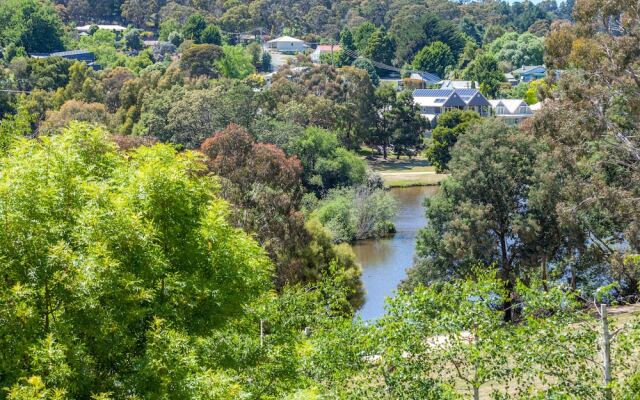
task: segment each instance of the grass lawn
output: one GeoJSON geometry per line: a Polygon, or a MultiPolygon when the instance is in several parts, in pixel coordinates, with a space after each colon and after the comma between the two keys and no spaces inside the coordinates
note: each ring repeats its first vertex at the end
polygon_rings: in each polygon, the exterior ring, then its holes
{"type": "Polygon", "coordinates": [[[402,157],[398,159],[391,157],[385,160],[381,157],[375,158],[368,158],[367,161],[371,168],[381,176],[386,186],[391,187],[430,186],[437,185],[448,176],[445,174],[440,174],[436,173],[435,168],[429,164],[427,160],[419,157],[410,159],[407,157],[402,157]]]}

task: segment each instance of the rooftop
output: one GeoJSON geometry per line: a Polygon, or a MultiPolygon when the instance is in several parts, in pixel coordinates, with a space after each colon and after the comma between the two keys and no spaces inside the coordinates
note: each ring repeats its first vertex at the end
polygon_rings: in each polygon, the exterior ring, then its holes
{"type": "Polygon", "coordinates": [[[286,42],[304,42],[304,41],[299,39],[288,36],[282,36],[277,38],[276,38],[269,41],[269,43],[286,42]]]}

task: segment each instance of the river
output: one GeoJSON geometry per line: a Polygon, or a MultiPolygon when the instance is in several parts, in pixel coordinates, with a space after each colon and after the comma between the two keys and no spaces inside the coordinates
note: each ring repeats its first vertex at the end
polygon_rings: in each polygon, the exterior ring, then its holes
{"type": "Polygon", "coordinates": [[[398,212],[395,220],[396,234],[390,238],[360,241],[354,244],[353,249],[363,270],[362,275],[363,284],[366,291],[365,302],[358,314],[364,320],[373,320],[381,316],[384,312],[385,298],[393,295],[398,285],[406,276],[406,269],[412,265],[415,251],[417,233],[426,223],[423,204],[424,199],[433,195],[438,187],[410,187],[390,189],[397,202],[398,212]]]}

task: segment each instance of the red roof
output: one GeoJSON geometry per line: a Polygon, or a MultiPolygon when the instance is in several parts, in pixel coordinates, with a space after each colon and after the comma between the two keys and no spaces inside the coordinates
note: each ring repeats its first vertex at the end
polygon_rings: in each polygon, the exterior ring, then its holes
{"type": "MultiPolygon", "coordinates": [[[[332,46],[328,44],[321,44],[317,46],[316,50],[317,50],[321,52],[331,52],[331,50],[332,46]]],[[[333,45],[333,51],[336,52],[341,50],[341,49],[340,45],[333,45]]]]}

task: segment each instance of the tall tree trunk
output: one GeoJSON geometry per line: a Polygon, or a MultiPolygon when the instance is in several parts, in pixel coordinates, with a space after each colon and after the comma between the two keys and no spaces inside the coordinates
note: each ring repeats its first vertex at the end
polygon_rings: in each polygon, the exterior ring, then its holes
{"type": "Polygon", "coordinates": [[[546,293],[548,290],[548,286],[547,282],[548,278],[547,263],[547,256],[545,255],[544,254],[541,262],[542,274],[541,273],[542,277],[543,288],[546,293]]]}
{"type": "Polygon", "coordinates": [[[508,298],[504,301],[503,305],[504,317],[504,321],[508,322],[513,319],[512,299],[513,291],[514,286],[511,277],[511,270],[510,261],[508,255],[506,240],[505,234],[501,230],[500,235],[500,244],[501,250],[502,266],[501,271],[502,279],[506,286],[508,298]]]}

